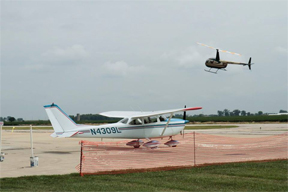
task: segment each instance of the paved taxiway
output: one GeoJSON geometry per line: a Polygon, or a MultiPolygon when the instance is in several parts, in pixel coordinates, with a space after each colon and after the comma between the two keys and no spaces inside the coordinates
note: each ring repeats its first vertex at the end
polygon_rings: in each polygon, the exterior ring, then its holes
{"type": "MultiPolygon", "coordinates": [[[[80,156],[80,148],[79,141],[83,140],[100,141],[100,139],[76,138],[64,138],[61,139],[49,137],[53,130],[41,131],[33,131],[34,149],[34,155],[39,157],[39,166],[30,168],[30,158],[31,154],[30,141],[30,136],[29,131],[14,130],[14,133],[10,130],[3,130],[2,137],[2,150],[5,154],[5,160],[0,163],[0,178],[9,177],[15,177],[33,175],[45,175],[60,174],[77,173],[75,166],[79,164],[80,156]]],[[[271,135],[275,135],[284,133],[288,131],[288,124],[282,124],[232,124],[240,127],[236,128],[219,129],[207,130],[192,130],[201,133],[205,133],[230,137],[263,137],[271,135]]],[[[103,141],[119,141],[115,139],[106,139],[103,141]]],[[[186,129],[185,133],[192,132],[186,129]]],[[[189,124],[189,126],[193,126],[195,124],[189,124]]],[[[199,124],[204,126],[204,124],[199,124]]]]}

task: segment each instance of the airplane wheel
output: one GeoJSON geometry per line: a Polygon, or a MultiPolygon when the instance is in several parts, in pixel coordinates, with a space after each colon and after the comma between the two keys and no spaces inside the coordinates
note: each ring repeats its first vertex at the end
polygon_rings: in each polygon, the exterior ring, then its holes
{"type": "Polygon", "coordinates": [[[134,146],[134,148],[140,148],[140,145],[136,145],[138,146],[134,146]]]}
{"type": "Polygon", "coordinates": [[[173,145],[172,147],[177,147],[177,145],[173,145]]]}

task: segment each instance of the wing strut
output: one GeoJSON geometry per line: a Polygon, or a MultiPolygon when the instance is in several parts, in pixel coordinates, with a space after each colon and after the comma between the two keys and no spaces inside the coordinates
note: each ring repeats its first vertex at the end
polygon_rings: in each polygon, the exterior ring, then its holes
{"type": "Polygon", "coordinates": [[[162,132],[161,136],[163,136],[164,132],[165,132],[167,127],[168,127],[170,121],[173,115],[173,113],[171,113],[169,118],[162,132]]]}

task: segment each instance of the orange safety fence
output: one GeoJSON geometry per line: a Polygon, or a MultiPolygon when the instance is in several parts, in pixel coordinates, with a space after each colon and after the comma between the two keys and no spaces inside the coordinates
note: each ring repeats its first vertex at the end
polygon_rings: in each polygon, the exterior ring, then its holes
{"type": "Polygon", "coordinates": [[[133,169],[144,169],[175,166],[179,167],[184,166],[194,166],[206,164],[252,161],[279,159],[288,159],[288,154],[287,147],[288,141],[287,139],[288,133],[277,135],[252,138],[239,138],[235,137],[219,136],[192,132],[194,133],[186,133],[184,138],[180,135],[172,137],[181,143],[176,147],[169,147],[163,144],[167,141],[168,138],[160,139],[161,145],[156,149],[152,149],[143,147],[135,149],[125,145],[131,140],[124,140],[116,142],[99,142],[81,141],[81,151],[80,164],[76,166],[76,168],[82,176],[86,174],[96,174],[100,172],[133,169]]]}

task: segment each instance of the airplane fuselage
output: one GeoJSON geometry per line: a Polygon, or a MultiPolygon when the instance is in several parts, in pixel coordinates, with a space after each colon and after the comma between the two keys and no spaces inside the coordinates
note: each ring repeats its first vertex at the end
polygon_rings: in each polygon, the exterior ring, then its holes
{"type": "MultiPolygon", "coordinates": [[[[97,126],[77,125],[77,129],[69,130],[72,132],[79,131],[72,137],[99,138],[119,138],[136,139],[134,138],[140,139],[151,138],[164,137],[176,135],[180,133],[185,127],[185,121],[180,119],[171,119],[163,135],[161,135],[167,123],[167,119],[166,121],[144,124],[136,125],[124,124],[120,122],[111,124],[105,124],[97,126]]],[[[60,136],[63,133],[59,132],[55,133],[60,136]]]]}

